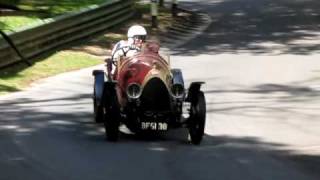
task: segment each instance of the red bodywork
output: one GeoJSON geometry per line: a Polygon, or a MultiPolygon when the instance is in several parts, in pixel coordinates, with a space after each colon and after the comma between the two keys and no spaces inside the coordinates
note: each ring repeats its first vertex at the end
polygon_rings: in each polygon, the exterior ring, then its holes
{"type": "Polygon", "coordinates": [[[192,82],[187,92],[185,91],[182,73],[180,69],[170,69],[170,61],[165,59],[158,53],[159,49],[159,45],[155,43],[148,43],[138,52],[129,57],[127,49],[131,50],[135,48],[126,46],[120,48],[127,57],[119,57],[114,74],[111,73],[114,56],[107,63],[108,68],[107,81],[105,81],[106,73],[100,70],[92,71],[95,78],[94,85],[94,113],[96,122],[103,122],[107,139],[111,141],[117,141],[119,134],[119,127],[121,123],[125,124],[132,132],[138,133],[143,132],[166,131],[172,128],[187,127],[189,130],[190,139],[193,144],[199,144],[204,134],[206,111],[206,107],[204,93],[200,90],[202,82],[192,82]]]}
{"type": "Polygon", "coordinates": [[[117,68],[113,77],[118,83],[117,92],[120,105],[124,106],[126,103],[126,90],[128,86],[132,83],[137,83],[143,88],[145,82],[149,79],[153,77],[159,77],[169,88],[170,78],[171,77],[169,63],[162,57],[158,54],[159,48],[159,44],[155,43],[147,43],[140,52],[135,55],[131,57],[126,57],[122,58],[118,61],[117,68]]]}

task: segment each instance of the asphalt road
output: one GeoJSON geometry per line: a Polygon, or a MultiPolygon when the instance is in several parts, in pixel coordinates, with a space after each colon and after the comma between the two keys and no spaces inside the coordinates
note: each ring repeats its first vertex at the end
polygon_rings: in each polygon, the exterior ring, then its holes
{"type": "Polygon", "coordinates": [[[66,179],[70,180],[107,179],[147,179],[162,180],[166,179],[229,180],[243,179],[248,180],[320,180],[320,96],[319,15],[320,3],[315,0],[304,1],[264,0],[230,0],[202,1],[182,1],[185,7],[195,8],[209,13],[213,21],[203,35],[172,51],[172,66],[182,68],[187,84],[195,80],[205,80],[206,84],[203,89],[207,100],[207,120],[206,133],[203,143],[199,146],[190,145],[186,140],[186,133],[182,130],[172,132],[149,139],[143,139],[130,135],[122,135],[118,143],[105,142],[102,126],[93,123],[91,94],[92,90],[91,69],[86,69],[57,76],[40,81],[25,91],[1,97],[0,104],[0,180],[21,179],[25,180],[66,179]]]}

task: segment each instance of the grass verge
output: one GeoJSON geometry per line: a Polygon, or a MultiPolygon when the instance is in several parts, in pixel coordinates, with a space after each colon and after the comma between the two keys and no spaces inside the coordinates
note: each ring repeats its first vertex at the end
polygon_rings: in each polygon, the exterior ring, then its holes
{"type": "Polygon", "coordinates": [[[91,66],[96,65],[101,63],[101,59],[87,54],[85,53],[79,52],[61,51],[49,57],[35,63],[30,67],[26,67],[26,65],[20,64],[13,67],[8,68],[0,70],[0,95],[2,95],[11,92],[19,91],[26,87],[31,83],[42,78],[48,77],[54,75],[65,72],[91,66]]]}
{"type": "Polygon", "coordinates": [[[35,16],[1,16],[0,19],[0,29],[4,30],[5,32],[9,32],[24,26],[29,25],[35,22],[39,21],[39,18],[35,16]]]}
{"type": "Polygon", "coordinates": [[[103,59],[111,53],[111,49],[116,42],[122,39],[126,39],[126,34],[128,27],[134,24],[138,24],[143,25],[147,29],[149,36],[148,40],[157,40],[158,34],[165,33],[165,31],[171,24],[171,15],[169,10],[165,9],[160,9],[159,20],[159,25],[158,29],[152,29],[150,24],[151,18],[149,14],[149,5],[137,5],[136,9],[141,13],[141,16],[133,19],[122,25],[93,36],[74,43],[70,46],[59,52],[59,51],[53,55],[47,54],[48,57],[35,60],[32,67],[27,67],[23,64],[19,64],[5,69],[0,69],[0,95],[22,90],[31,83],[42,78],[73,70],[79,69],[99,64],[101,64],[103,59]]]}
{"type": "Polygon", "coordinates": [[[40,21],[44,19],[71,12],[80,10],[81,9],[93,5],[98,5],[106,2],[110,0],[43,0],[39,1],[29,0],[5,0],[0,2],[0,11],[1,15],[0,20],[0,29],[4,29],[6,32],[15,31],[15,30],[31,24],[40,21]],[[1,8],[1,4],[9,5],[10,6],[18,8],[14,10],[5,9],[1,8]]]}
{"type": "Polygon", "coordinates": [[[29,0],[20,0],[18,4],[16,4],[20,9],[32,11],[39,11],[44,12],[48,14],[54,15],[61,14],[69,12],[78,10],[82,8],[87,7],[91,5],[98,5],[106,2],[109,0],[43,0],[39,1],[29,0]]]}

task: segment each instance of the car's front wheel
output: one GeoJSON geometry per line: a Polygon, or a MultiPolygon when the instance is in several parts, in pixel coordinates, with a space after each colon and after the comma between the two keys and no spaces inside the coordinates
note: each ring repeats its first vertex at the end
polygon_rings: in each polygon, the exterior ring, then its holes
{"type": "Polygon", "coordinates": [[[112,88],[110,88],[105,94],[105,104],[104,109],[105,107],[104,114],[104,123],[106,139],[109,141],[117,141],[119,136],[120,113],[119,106],[119,102],[118,104],[116,93],[114,89],[112,88]]]}
{"type": "Polygon", "coordinates": [[[194,96],[192,99],[190,110],[189,128],[189,132],[191,143],[197,145],[201,143],[204,133],[206,117],[206,105],[204,93],[201,91],[198,92],[192,95],[194,96]]]}
{"type": "Polygon", "coordinates": [[[104,124],[105,128],[105,132],[106,138],[108,141],[117,141],[119,137],[119,121],[116,115],[109,115],[104,124]]]}

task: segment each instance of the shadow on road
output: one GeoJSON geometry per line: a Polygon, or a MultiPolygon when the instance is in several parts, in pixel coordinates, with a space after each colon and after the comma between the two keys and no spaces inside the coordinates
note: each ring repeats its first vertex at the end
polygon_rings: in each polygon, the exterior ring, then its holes
{"type": "MultiPolygon", "coordinates": [[[[79,179],[90,179],[94,174],[103,176],[104,173],[114,175],[119,179],[129,178],[127,173],[121,173],[125,170],[132,172],[131,176],[136,177],[136,175],[148,171],[156,173],[156,169],[152,165],[160,161],[167,170],[174,179],[211,179],[215,177],[219,179],[237,179],[241,177],[245,179],[256,179],[252,174],[259,174],[274,180],[293,179],[309,179],[309,175],[304,176],[297,172],[303,172],[307,174],[313,174],[315,178],[320,176],[320,156],[303,154],[295,151],[285,144],[267,142],[256,137],[246,137],[215,135],[206,134],[203,143],[199,146],[194,146],[189,144],[186,137],[186,132],[180,131],[143,138],[132,135],[122,134],[119,142],[115,143],[106,142],[104,138],[104,131],[101,125],[93,123],[92,111],[82,107],[91,103],[91,94],[82,94],[60,99],[52,99],[34,100],[30,98],[26,98],[0,103],[0,134],[10,142],[1,141],[0,164],[15,163],[35,164],[40,162],[46,165],[42,167],[41,172],[50,171],[57,172],[55,177],[59,177],[59,172],[67,172],[64,177],[79,179]],[[8,158],[3,147],[14,142],[19,142],[15,148],[23,149],[23,151],[15,151],[8,158]],[[64,112],[54,110],[60,107],[65,107],[64,112]],[[190,174],[186,174],[186,169],[190,169],[190,174]],[[292,169],[297,169],[293,173],[292,169]],[[15,159],[23,159],[18,161],[15,159]]],[[[206,91],[207,95],[211,93],[224,93],[269,94],[279,92],[284,92],[288,95],[285,100],[294,102],[294,97],[298,96],[306,98],[319,96],[318,92],[308,88],[293,86],[282,86],[274,84],[263,84],[250,90],[241,90],[227,91],[219,90],[206,91]]],[[[232,113],[233,109],[218,109],[214,108],[208,110],[208,114],[232,113]]],[[[267,109],[268,108],[263,102],[253,106],[267,109]]],[[[242,111],[251,111],[252,109],[244,107],[237,107],[242,111]]],[[[22,168],[21,175],[30,171],[22,168]]],[[[233,103],[227,102],[232,107],[233,103]]]]}
{"type": "Polygon", "coordinates": [[[313,88],[309,86],[303,86],[304,82],[296,82],[289,84],[262,84],[251,87],[236,87],[225,89],[209,89],[205,90],[206,96],[214,98],[208,104],[207,112],[215,114],[228,115],[248,118],[265,118],[274,120],[275,124],[278,121],[292,123],[295,127],[298,124],[304,125],[306,128],[317,124],[320,110],[319,105],[320,90],[317,88],[313,88]]]}
{"type": "Polygon", "coordinates": [[[209,3],[207,1],[191,2],[184,2],[183,5],[188,8],[201,7],[202,10],[207,12],[212,16],[213,21],[204,34],[189,42],[185,45],[179,47],[174,50],[176,55],[186,55],[191,56],[199,54],[211,54],[230,53],[234,54],[243,53],[251,53],[257,55],[269,54],[267,55],[293,54],[306,55],[315,53],[319,53],[320,47],[319,43],[320,31],[320,2],[316,0],[305,1],[271,0],[232,0],[214,1],[214,0],[209,3]]]}

